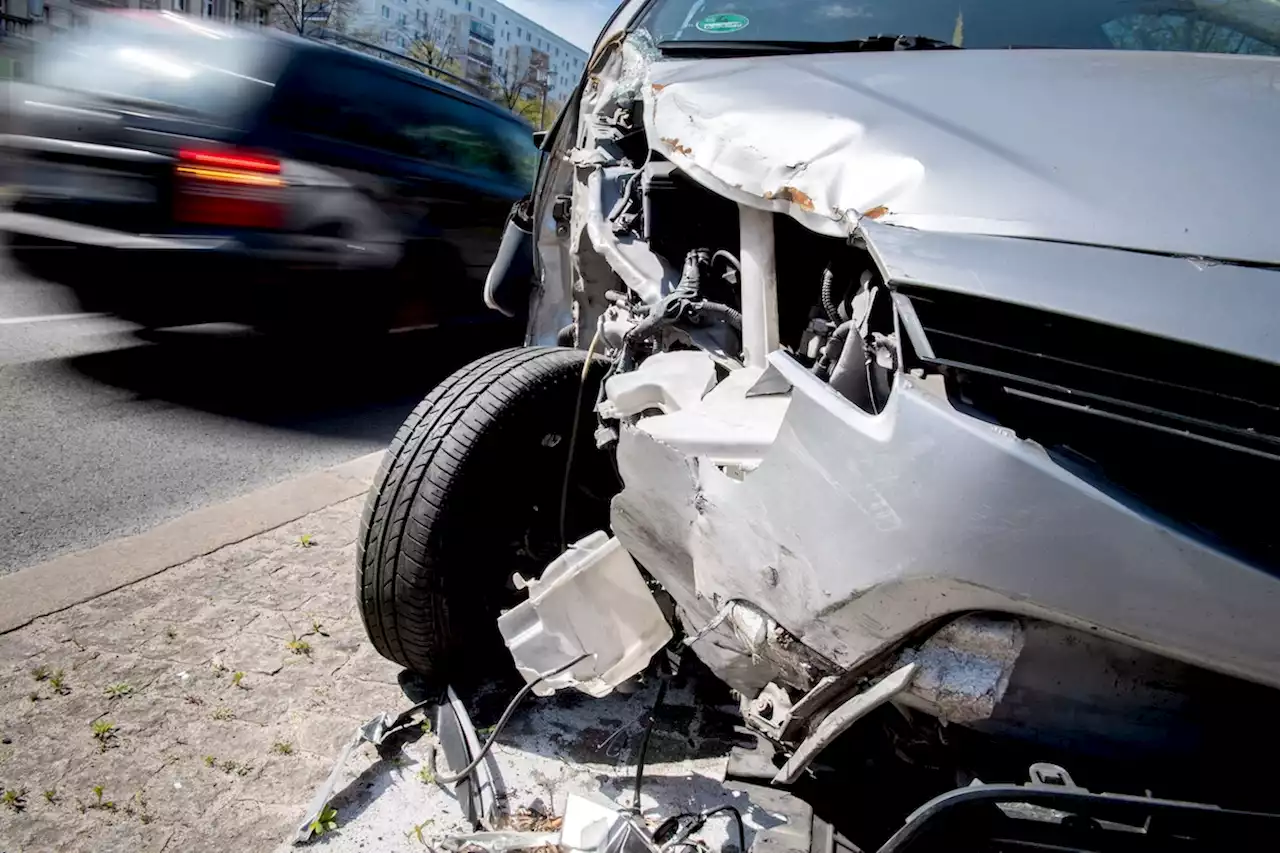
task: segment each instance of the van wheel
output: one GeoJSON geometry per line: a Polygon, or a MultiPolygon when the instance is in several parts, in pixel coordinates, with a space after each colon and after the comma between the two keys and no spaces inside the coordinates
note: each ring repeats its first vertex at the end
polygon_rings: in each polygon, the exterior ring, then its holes
{"type": "Polygon", "coordinates": [[[583,373],[588,358],[582,350],[549,347],[506,349],[470,363],[439,384],[407,419],[394,438],[366,500],[358,550],[358,596],[366,632],[380,655],[432,679],[456,677],[464,660],[468,676],[477,676],[480,656],[503,649],[495,618],[520,600],[511,579],[514,573],[534,577],[561,553],[560,504],[570,444],[575,448],[565,512],[565,540],[569,543],[608,524],[609,501],[619,486],[611,459],[596,447],[594,405],[608,362],[597,357],[583,373]],[[575,407],[579,413],[575,438],[573,426],[575,407]]]}

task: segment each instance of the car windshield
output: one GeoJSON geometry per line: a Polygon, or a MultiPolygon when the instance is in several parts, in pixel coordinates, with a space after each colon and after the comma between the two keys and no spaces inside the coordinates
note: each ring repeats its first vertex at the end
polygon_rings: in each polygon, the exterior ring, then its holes
{"type": "Polygon", "coordinates": [[[922,36],[962,48],[1064,48],[1181,51],[1274,56],[1280,54],[1280,0],[1071,0],[1067,2],[1028,2],[1024,0],[656,0],[638,22],[658,42],[796,42],[820,45],[884,35],[922,36]]]}
{"type": "Polygon", "coordinates": [[[35,82],[63,89],[86,92],[105,97],[149,102],[220,117],[270,92],[277,57],[264,40],[221,27],[207,27],[178,15],[152,14],[102,13],[86,28],[50,42],[42,52],[34,69],[35,82]]]}

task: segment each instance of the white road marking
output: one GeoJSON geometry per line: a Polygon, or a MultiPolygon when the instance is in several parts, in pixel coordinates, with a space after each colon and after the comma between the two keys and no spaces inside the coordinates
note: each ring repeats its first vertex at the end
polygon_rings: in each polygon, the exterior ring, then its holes
{"type": "Polygon", "coordinates": [[[49,322],[70,321],[103,317],[108,315],[101,313],[69,313],[67,314],[39,315],[26,317],[0,318],[0,325],[12,325],[49,322]]]}

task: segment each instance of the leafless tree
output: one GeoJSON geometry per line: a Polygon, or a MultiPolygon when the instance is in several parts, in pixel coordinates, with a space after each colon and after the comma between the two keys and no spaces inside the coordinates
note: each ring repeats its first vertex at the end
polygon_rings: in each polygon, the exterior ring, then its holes
{"type": "Polygon", "coordinates": [[[541,85],[537,76],[537,70],[531,62],[520,63],[518,53],[513,50],[508,56],[506,63],[499,67],[496,62],[490,81],[495,101],[515,112],[520,101],[541,92],[541,85]]]}
{"type": "Polygon", "coordinates": [[[356,0],[271,0],[271,19],[274,26],[302,35],[322,28],[345,33],[355,9],[356,0]]]}
{"type": "Polygon", "coordinates": [[[456,34],[449,20],[440,15],[424,23],[425,28],[416,31],[407,51],[409,57],[431,67],[425,71],[431,76],[438,77],[455,74],[459,71],[458,67],[456,34]]]}

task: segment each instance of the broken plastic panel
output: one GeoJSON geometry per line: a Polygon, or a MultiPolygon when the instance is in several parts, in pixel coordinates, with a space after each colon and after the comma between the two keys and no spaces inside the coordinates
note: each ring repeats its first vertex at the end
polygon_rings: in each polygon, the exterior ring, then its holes
{"type": "Polygon", "coordinates": [[[557,676],[547,678],[534,688],[536,695],[547,696],[564,687],[574,687],[599,699],[644,669],[650,659],[672,639],[672,632],[638,568],[619,542],[602,532],[596,532],[576,543],[549,565],[540,579],[528,581],[529,598],[498,618],[500,630],[521,674],[530,682],[584,654],[593,655],[557,676]]]}

